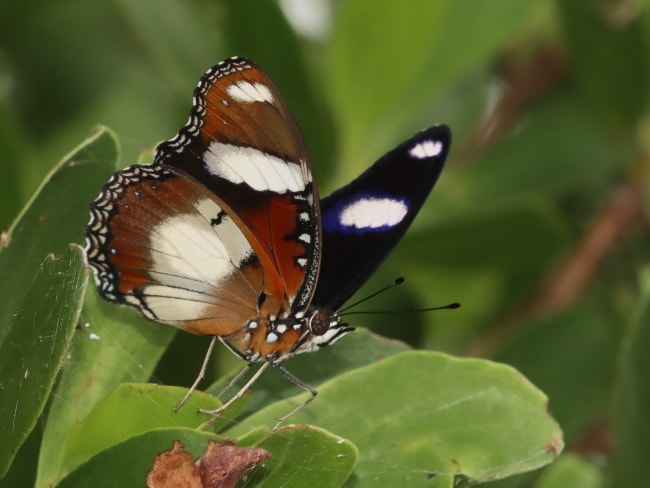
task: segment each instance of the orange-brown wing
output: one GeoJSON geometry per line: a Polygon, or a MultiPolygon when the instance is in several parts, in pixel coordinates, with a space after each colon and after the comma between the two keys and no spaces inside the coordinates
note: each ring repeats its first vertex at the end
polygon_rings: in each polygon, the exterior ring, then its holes
{"type": "Polygon", "coordinates": [[[312,297],[319,269],[321,235],[318,197],[313,178],[310,160],[297,124],[286,103],[273,83],[256,65],[243,58],[231,58],[215,66],[204,75],[196,89],[189,120],[175,138],[158,145],[155,166],[176,168],[205,185],[218,199],[254,248],[264,276],[264,289],[260,299],[260,313],[273,315],[299,311],[307,307],[312,297]]]}
{"type": "Polygon", "coordinates": [[[134,165],[114,174],[91,206],[91,220],[86,229],[87,244],[86,253],[88,264],[93,268],[99,293],[106,299],[135,307],[148,318],[198,334],[228,336],[242,332],[245,322],[256,317],[258,298],[264,287],[264,275],[258,258],[247,239],[213,195],[193,179],[171,168],[134,165]]]}

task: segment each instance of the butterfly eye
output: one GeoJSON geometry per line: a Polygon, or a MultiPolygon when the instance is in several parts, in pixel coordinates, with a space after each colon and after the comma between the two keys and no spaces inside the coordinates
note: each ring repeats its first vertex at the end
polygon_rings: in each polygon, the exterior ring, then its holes
{"type": "Polygon", "coordinates": [[[309,327],[312,333],[317,336],[322,336],[329,330],[330,326],[331,318],[330,314],[325,312],[319,311],[312,316],[309,321],[309,327]]]}

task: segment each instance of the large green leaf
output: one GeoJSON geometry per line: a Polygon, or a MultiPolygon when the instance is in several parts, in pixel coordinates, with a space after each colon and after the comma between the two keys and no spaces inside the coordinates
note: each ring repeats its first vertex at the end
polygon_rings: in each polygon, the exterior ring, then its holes
{"type": "Polygon", "coordinates": [[[124,384],[120,385],[96,405],[92,412],[86,418],[72,426],[63,446],[59,446],[61,453],[61,475],[68,473],[95,455],[112,446],[146,432],[162,428],[177,427],[197,428],[206,420],[206,416],[198,412],[199,408],[216,408],[221,405],[212,396],[196,391],[183,407],[175,412],[174,407],[187,390],[183,388],[163,387],[151,384],[124,384]]]}
{"type": "Polygon", "coordinates": [[[6,233],[8,244],[0,247],[0,276],[12,278],[0,280],[0,295],[3,299],[0,309],[0,342],[4,340],[11,325],[11,318],[38,271],[44,258],[50,253],[60,253],[72,242],[82,243],[83,237],[83,227],[88,219],[87,205],[97,194],[99,189],[114,169],[117,157],[117,144],[111,132],[101,127],[90,137],[75,149],[53,168],[38,190],[6,233]]]}
{"type": "MultiPolygon", "coordinates": [[[[547,398],[511,367],[478,359],[458,359],[442,354],[412,351],[399,354],[342,375],[322,385],[315,400],[291,418],[291,422],[316,424],[351,440],[360,450],[359,464],[347,486],[376,486],[379,480],[383,486],[395,486],[405,483],[409,486],[452,487],[460,479],[483,481],[501,478],[534,469],[551,462],[563,448],[562,432],[546,410],[547,398]]],[[[273,425],[274,421],[304,399],[304,395],[273,404],[251,416],[229,431],[229,435],[240,435],[256,425],[273,425]]]]}
{"type": "MultiPolygon", "coordinates": [[[[316,386],[340,374],[363,365],[369,364],[379,360],[409,349],[406,344],[390,340],[372,333],[365,329],[360,329],[345,337],[331,347],[319,350],[315,353],[300,355],[283,362],[283,366],[308,384],[316,386]]],[[[279,401],[303,391],[276,371],[271,370],[264,373],[258,381],[252,386],[253,393],[247,405],[246,412],[250,414],[269,404],[279,401]]],[[[209,387],[207,391],[215,395],[220,394],[227,381],[239,371],[235,371],[209,387]]]]}
{"type": "Polygon", "coordinates": [[[116,306],[100,299],[92,283],[87,293],[80,321],[82,327],[77,331],[67,364],[63,369],[45,426],[39,461],[37,486],[48,486],[60,477],[62,446],[71,428],[81,422],[101,399],[122,382],[141,382],[149,380],[158,360],[173,337],[175,330],[145,320],[132,310],[116,306]]]}
{"type": "Polygon", "coordinates": [[[203,454],[210,440],[220,440],[216,435],[209,433],[187,428],[170,428],[150,431],[138,436],[132,437],[103,451],[89,460],[71,473],[58,484],[56,488],[69,488],[138,487],[145,486],[145,480],[157,454],[172,449],[174,441],[182,441],[185,450],[195,458],[203,454]]]}
{"type": "Polygon", "coordinates": [[[347,480],[355,466],[358,458],[357,448],[349,441],[323,430],[308,426],[289,426],[276,431],[256,445],[269,451],[273,455],[265,464],[265,477],[259,476],[251,480],[253,485],[259,478],[259,483],[254,486],[272,488],[281,486],[285,488],[301,488],[305,487],[318,488],[328,488],[340,486],[347,480]]]}
{"type": "MultiPolygon", "coordinates": [[[[247,479],[246,486],[268,486],[327,488],[342,485],[355,465],[357,454],[355,447],[346,440],[322,430],[309,427],[279,429],[255,445],[270,451],[271,457],[247,479]]],[[[219,440],[216,435],[185,428],[169,428],[150,431],[128,439],[101,452],[82,465],[57,485],[59,488],[142,486],[155,457],[160,452],[171,449],[173,441],[181,441],[186,451],[196,458],[204,452],[209,440],[219,440]]]]}
{"type": "Polygon", "coordinates": [[[117,145],[113,136],[108,130],[101,128],[61,161],[50,173],[32,199],[3,237],[6,247],[0,249],[0,297],[0,355],[4,362],[0,368],[0,375],[13,385],[20,385],[21,394],[28,394],[33,402],[18,409],[16,393],[13,387],[0,390],[0,406],[5,424],[0,428],[6,441],[2,443],[3,452],[0,456],[0,472],[4,473],[16,452],[41,412],[66,353],[78,316],[83,290],[82,267],[79,252],[73,255],[68,247],[70,242],[81,242],[83,225],[88,220],[87,205],[114,167],[117,156],[117,145]],[[10,361],[16,350],[20,351],[20,361],[10,361]],[[40,365],[35,368],[27,365],[37,360],[40,365]],[[33,355],[31,351],[39,351],[44,354],[40,357],[33,355]]]}
{"type": "Polygon", "coordinates": [[[0,435],[3,440],[0,444],[0,477],[5,475],[19,448],[26,439],[41,415],[51,392],[57,375],[63,364],[80,313],[81,301],[86,283],[83,263],[79,249],[70,248],[59,254],[51,254],[41,263],[39,272],[34,276],[20,303],[14,303],[14,315],[0,348],[0,377],[2,381],[0,392],[0,435]]]}

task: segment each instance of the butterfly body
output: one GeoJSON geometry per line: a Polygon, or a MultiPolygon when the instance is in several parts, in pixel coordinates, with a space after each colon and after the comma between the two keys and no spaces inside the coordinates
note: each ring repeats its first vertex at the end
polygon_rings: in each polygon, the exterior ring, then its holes
{"type": "Polygon", "coordinates": [[[342,304],[368,279],[408,228],[439,176],[449,148],[450,132],[444,125],[426,129],[386,154],[356,180],[329,196],[320,200],[307,150],[293,115],[272,81],[253,63],[237,56],[217,64],[202,77],[196,89],[189,120],[175,137],[158,145],[153,165],[134,165],[114,173],[90,207],[91,219],[86,228],[86,259],[93,270],[98,290],[106,300],[136,308],[145,317],[192,333],[216,337],[245,361],[277,364],[285,358],[331,344],[352,330],[336,313],[342,304]]]}

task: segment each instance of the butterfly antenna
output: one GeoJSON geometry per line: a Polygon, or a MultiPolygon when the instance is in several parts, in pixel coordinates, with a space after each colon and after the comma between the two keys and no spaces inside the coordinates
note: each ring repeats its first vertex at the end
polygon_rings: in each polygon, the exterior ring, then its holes
{"type": "Polygon", "coordinates": [[[455,302],[443,306],[415,309],[394,310],[376,311],[355,311],[349,312],[342,314],[338,314],[341,316],[345,315],[362,314],[391,314],[412,313],[417,312],[417,313],[433,311],[437,310],[454,309],[460,308],[462,304],[455,302]]]}
{"type": "Polygon", "coordinates": [[[378,295],[392,288],[402,284],[406,279],[402,277],[398,277],[391,285],[387,285],[367,296],[349,305],[342,309],[340,309],[338,315],[341,316],[341,314],[362,303],[373,298],[378,295]]]}

